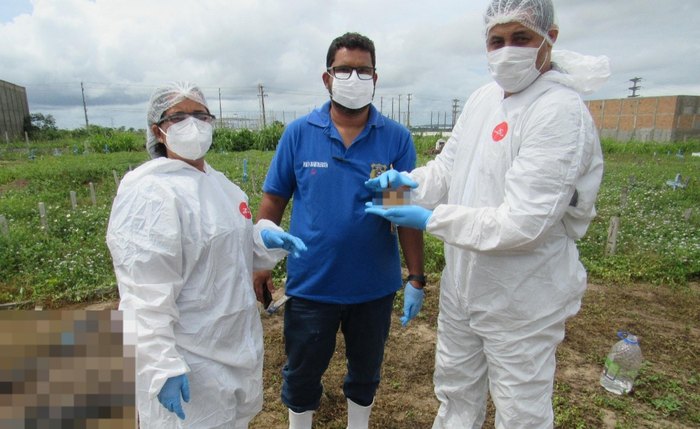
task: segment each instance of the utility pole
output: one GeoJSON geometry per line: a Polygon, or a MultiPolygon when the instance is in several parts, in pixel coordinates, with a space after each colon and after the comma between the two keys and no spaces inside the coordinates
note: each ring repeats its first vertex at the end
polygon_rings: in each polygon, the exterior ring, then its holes
{"type": "Polygon", "coordinates": [[[392,96],[391,101],[391,119],[394,120],[394,99],[392,96]]]}
{"type": "Polygon", "coordinates": [[[261,101],[262,121],[262,128],[266,128],[266,115],[264,101],[264,97],[266,97],[266,94],[264,94],[264,89],[262,84],[259,84],[258,86],[260,101],[261,101]]]}
{"type": "Polygon", "coordinates": [[[459,99],[453,99],[452,112],[452,126],[453,128],[456,122],[458,107],[459,99]]]}
{"type": "Polygon", "coordinates": [[[220,128],[223,127],[223,118],[222,111],[221,94],[221,90],[219,87],[218,91],[219,99],[219,126],[220,128]]]}
{"type": "Polygon", "coordinates": [[[643,79],[640,77],[635,77],[629,80],[631,81],[633,86],[628,88],[628,89],[632,91],[632,94],[628,96],[628,98],[632,98],[640,96],[636,93],[639,89],[643,88],[637,84],[643,79]]]}
{"type": "Polygon", "coordinates": [[[87,112],[86,103],[85,99],[83,82],[81,80],[81,87],[82,99],[84,110],[85,119],[86,129],[89,129],[88,116],[87,112]]]}
{"type": "Polygon", "coordinates": [[[380,113],[383,113],[383,97],[384,96],[380,97],[380,113]]]}
{"type": "Polygon", "coordinates": [[[407,94],[408,101],[407,108],[407,114],[406,127],[409,128],[410,128],[410,103],[412,95],[411,93],[407,94]]]}
{"type": "Polygon", "coordinates": [[[398,98],[398,122],[401,123],[401,96],[399,93],[398,98]]]}

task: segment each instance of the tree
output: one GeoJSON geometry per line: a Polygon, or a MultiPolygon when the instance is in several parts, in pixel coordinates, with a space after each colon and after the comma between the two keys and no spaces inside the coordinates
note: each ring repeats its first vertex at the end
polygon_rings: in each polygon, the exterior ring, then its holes
{"type": "Polygon", "coordinates": [[[55,136],[58,130],[55,119],[51,114],[45,115],[41,113],[32,113],[24,118],[24,130],[28,133],[31,138],[51,138],[55,136]]]}

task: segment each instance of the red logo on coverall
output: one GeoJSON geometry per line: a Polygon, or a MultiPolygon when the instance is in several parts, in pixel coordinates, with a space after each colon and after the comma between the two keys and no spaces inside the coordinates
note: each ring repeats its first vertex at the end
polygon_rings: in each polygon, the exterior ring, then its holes
{"type": "Polygon", "coordinates": [[[508,130],[508,126],[507,122],[504,121],[496,126],[492,132],[492,137],[495,142],[497,142],[503,139],[507,134],[508,130]]]}
{"type": "Polygon", "coordinates": [[[246,202],[241,202],[239,206],[239,210],[243,216],[247,219],[251,219],[252,215],[250,210],[246,202]]]}

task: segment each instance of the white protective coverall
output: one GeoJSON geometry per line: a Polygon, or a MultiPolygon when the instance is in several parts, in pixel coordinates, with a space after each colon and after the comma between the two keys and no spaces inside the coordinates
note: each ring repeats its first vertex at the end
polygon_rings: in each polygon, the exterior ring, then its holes
{"type": "Polygon", "coordinates": [[[245,428],[250,420],[262,407],[263,334],[252,283],[252,271],[271,269],[287,252],[281,249],[267,250],[260,236],[261,227],[280,230],[274,223],[264,220],[253,226],[246,193],[206,163],[204,173],[180,160],[157,157],[124,176],[115,199],[107,231],[107,243],[112,254],[121,299],[119,308],[135,310],[137,330],[137,401],[141,428],[245,428]],[[191,395],[190,403],[181,402],[187,418],[183,421],[160,405],[157,396],[167,379],[184,373],[188,375],[191,395]]]}
{"type": "Polygon", "coordinates": [[[484,422],[488,388],[497,408],[496,428],[539,428],[552,426],[551,396],[556,347],[564,337],[564,321],[578,311],[586,285],[586,271],[579,261],[575,240],[581,238],[595,214],[594,204],[603,172],[603,160],[597,132],[588,110],[575,89],[584,90],[591,81],[603,81],[609,74],[608,61],[566,52],[555,56],[583,75],[565,74],[559,67],[542,75],[525,90],[504,99],[504,91],[495,83],[484,85],[469,98],[447,144],[435,160],[409,174],[420,185],[412,191],[412,202],[434,210],[425,230],[444,241],[446,265],[442,277],[434,385],[440,407],[432,428],[479,428],[484,422]]]}

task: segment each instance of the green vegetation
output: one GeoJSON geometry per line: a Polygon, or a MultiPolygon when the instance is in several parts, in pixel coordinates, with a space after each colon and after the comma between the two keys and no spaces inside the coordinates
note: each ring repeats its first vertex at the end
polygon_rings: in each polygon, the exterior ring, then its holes
{"type": "MultiPolygon", "coordinates": [[[[656,372],[651,368],[651,364],[647,360],[635,384],[635,390],[633,395],[614,396],[604,392],[596,393],[591,400],[590,407],[585,410],[575,407],[558,409],[557,415],[559,419],[564,419],[571,414],[584,412],[593,413],[598,409],[614,410],[616,416],[621,420],[616,427],[632,429],[638,427],[635,422],[639,419],[655,420],[654,416],[659,416],[666,419],[672,418],[676,421],[686,421],[692,424],[700,424],[700,398],[697,393],[697,388],[691,380],[697,380],[697,374],[692,376],[690,380],[684,381],[656,372]]],[[[561,420],[562,426],[569,427],[577,427],[569,421],[561,420]]],[[[564,392],[556,392],[554,396],[561,400],[560,395],[564,392]]]]}
{"type": "MultiPolygon", "coordinates": [[[[6,218],[9,232],[6,236],[0,231],[0,302],[32,301],[49,305],[86,300],[101,291],[115,292],[111,262],[104,240],[105,231],[115,187],[113,170],[119,177],[149,158],[142,148],[143,134],[124,130],[96,129],[81,136],[27,144],[18,142],[0,147],[0,214],[6,218]],[[39,217],[38,202],[46,205],[48,227],[43,231],[39,217]],[[77,192],[77,210],[71,210],[69,191],[77,192]],[[95,184],[97,203],[92,204],[89,192],[89,183],[95,184]]],[[[624,144],[604,142],[606,169],[598,204],[598,216],[579,245],[582,259],[592,281],[616,284],[641,281],[680,287],[700,277],[700,216],[697,203],[700,199],[700,188],[697,175],[700,158],[689,155],[700,150],[699,142],[672,145],[648,144],[624,144]],[[612,216],[621,216],[616,255],[606,256],[607,230],[612,216]],[[687,188],[674,190],[665,184],[678,173],[690,179],[687,188]],[[626,192],[626,204],[620,197],[626,192]]],[[[248,148],[271,148],[281,132],[279,124],[261,132],[239,131],[219,132],[208,161],[241,187],[249,196],[253,210],[258,207],[262,183],[273,152],[256,150],[235,151],[248,148]],[[248,180],[243,182],[243,159],[248,160],[248,180]]],[[[426,268],[431,279],[436,280],[444,264],[442,243],[426,234],[426,268]]],[[[432,158],[436,136],[415,136],[420,165],[432,158]]],[[[277,267],[276,276],[283,276],[283,267],[277,267]]],[[[673,408],[666,403],[658,406],[673,408]]]]}
{"type": "Polygon", "coordinates": [[[700,151],[700,143],[677,145],[672,149],[662,145],[640,145],[640,153],[631,152],[629,144],[603,143],[606,161],[605,173],[597,203],[598,215],[591,225],[587,234],[579,243],[581,257],[592,278],[599,282],[611,283],[650,282],[655,284],[684,285],[689,281],[700,279],[700,196],[699,157],[692,157],[690,153],[700,151]],[[603,257],[610,221],[613,216],[620,216],[620,230],[617,240],[617,251],[615,255],[603,257]],[[683,181],[688,180],[687,188],[674,190],[666,182],[675,178],[680,173],[683,181]],[[679,150],[684,156],[678,157],[679,150]]]}
{"type": "MultiPolygon", "coordinates": [[[[618,143],[611,141],[602,141],[605,160],[605,171],[597,202],[597,215],[586,234],[578,244],[581,258],[588,271],[590,280],[601,283],[627,284],[640,281],[666,285],[686,285],[688,281],[700,279],[700,175],[700,157],[692,157],[691,152],[700,152],[700,142],[666,144],[652,143],[618,143]],[[606,256],[606,247],[610,222],[613,215],[621,218],[615,254],[606,256]],[[675,178],[680,173],[683,181],[689,180],[687,188],[674,190],[665,183],[675,178]]],[[[433,151],[437,136],[416,136],[415,141],[419,156],[419,166],[434,158],[433,151]]],[[[438,272],[442,267],[442,258],[430,257],[443,248],[435,238],[428,235],[426,239],[426,260],[431,272],[438,272]]]]}
{"type": "Polygon", "coordinates": [[[556,383],[552,403],[555,414],[555,419],[554,423],[556,427],[562,427],[582,429],[587,427],[585,417],[591,413],[597,412],[593,407],[585,409],[577,407],[569,401],[572,394],[570,386],[564,383],[556,383]]]}
{"type": "Polygon", "coordinates": [[[233,151],[245,151],[254,149],[266,151],[275,149],[284,129],[284,125],[280,122],[276,122],[260,131],[256,132],[246,129],[216,129],[214,134],[213,149],[218,152],[233,151]]]}
{"type": "MultiPolygon", "coordinates": [[[[691,152],[700,152],[700,142],[679,144],[619,143],[607,141],[603,143],[606,167],[597,205],[598,215],[578,245],[591,282],[610,285],[585,296],[580,314],[567,323],[567,338],[558,351],[558,362],[568,364],[571,373],[558,377],[554,387],[555,426],[562,428],[599,428],[613,420],[615,429],[650,427],[639,422],[661,421],[675,424],[661,427],[700,427],[700,399],[696,349],[688,346],[697,318],[696,306],[680,306],[698,293],[687,283],[700,280],[700,211],[699,157],[690,157],[691,152]],[[646,358],[632,395],[613,396],[590,382],[597,377],[585,371],[601,369],[611,323],[624,324],[635,332],[647,333],[643,348],[646,358]],[[621,217],[616,255],[606,255],[608,227],[612,216],[621,217]],[[640,282],[657,284],[648,294],[631,295],[625,285],[640,282]],[[674,190],[665,183],[680,173],[687,188],[674,190]],[[630,307],[616,315],[609,311],[621,302],[630,307]],[[673,313],[662,313],[660,307],[673,313]]],[[[26,302],[25,309],[38,304],[51,307],[117,295],[110,255],[104,241],[108,217],[116,190],[115,179],[149,159],[143,148],[144,131],[92,128],[88,131],[60,132],[54,140],[0,143],[0,213],[7,221],[8,232],[5,236],[0,223],[0,303],[26,302]],[[46,208],[48,227],[41,228],[38,205],[42,201],[46,208]],[[72,209],[69,192],[76,191],[78,207],[72,209]],[[94,185],[96,200],[92,203],[90,183],[94,185]]],[[[207,161],[241,187],[248,194],[253,211],[259,206],[261,187],[273,153],[273,149],[282,129],[274,126],[261,133],[246,131],[218,131],[207,161]],[[244,159],[249,167],[244,180],[244,159]]],[[[442,242],[426,234],[426,268],[432,289],[444,265],[442,242]]],[[[438,294],[429,290],[423,310],[415,323],[435,325],[438,294]]],[[[435,136],[414,136],[421,166],[434,157],[435,136]]],[[[388,374],[384,395],[410,385],[408,378],[388,374]]],[[[421,368],[429,385],[432,362],[409,355],[411,372],[421,368]]],[[[400,331],[390,345],[409,340],[408,331],[400,331]]],[[[284,264],[279,264],[273,275],[278,279],[284,277],[284,264]]],[[[277,345],[279,354],[272,362],[283,363],[283,350],[277,345]]],[[[388,352],[388,362],[406,353],[388,352]]],[[[274,350],[280,339],[276,337],[265,349],[274,350]]],[[[385,371],[403,368],[397,361],[385,371]]],[[[279,371],[269,378],[279,385],[279,371]]],[[[417,419],[409,410],[403,418],[417,419]]],[[[289,225],[287,212],[283,225],[289,225]]],[[[401,307],[401,296],[395,303],[401,307]]]]}

